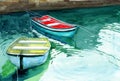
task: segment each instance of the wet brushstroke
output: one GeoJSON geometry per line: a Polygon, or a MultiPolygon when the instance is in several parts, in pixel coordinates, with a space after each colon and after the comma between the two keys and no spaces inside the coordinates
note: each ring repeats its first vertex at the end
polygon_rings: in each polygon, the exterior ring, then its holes
{"type": "MultiPolygon", "coordinates": [[[[42,64],[44,65],[29,69],[22,74],[17,74],[17,70],[15,75],[12,68],[16,68],[7,61],[8,59],[5,53],[7,48],[12,41],[19,37],[24,36],[33,37],[36,36],[32,34],[30,28],[29,30],[30,22],[29,20],[30,18],[28,13],[17,13],[4,15],[0,15],[1,16],[0,21],[0,52],[1,56],[0,59],[0,73],[6,77],[3,79],[1,75],[0,76],[0,80],[9,80],[12,81],[16,80],[21,81],[25,80],[26,81],[31,81],[35,80],[44,81],[51,81],[49,80],[56,81],[120,81],[119,74],[120,76],[120,53],[119,55],[120,49],[119,50],[120,44],[119,45],[120,38],[120,6],[110,6],[112,7],[91,8],[75,9],[69,10],[51,11],[47,11],[48,14],[59,19],[67,22],[70,23],[76,24],[81,26],[78,30],[77,32],[72,39],[69,39],[69,44],[64,44],[57,41],[51,41],[52,47],[50,54],[50,56],[45,64],[42,64]],[[10,70],[6,65],[6,62],[8,66],[9,65],[10,70]],[[7,59],[3,59],[4,56],[7,59]]],[[[67,43],[68,40],[63,40],[67,43]]]]}

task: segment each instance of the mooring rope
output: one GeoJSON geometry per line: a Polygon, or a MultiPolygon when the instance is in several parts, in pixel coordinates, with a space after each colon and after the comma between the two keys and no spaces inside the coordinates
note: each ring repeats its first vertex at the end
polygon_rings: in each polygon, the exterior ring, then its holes
{"type": "MultiPolygon", "coordinates": [[[[94,36],[97,37],[99,36],[91,32],[83,26],[82,25],[78,25],[76,26],[80,26],[78,27],[85,31],[89,34],[94,36]]],[[[107,42],[109,42],[109,40],[101,39],[107,42]]]]}
{"type": "Polygon", "coordinates": [[[45,13],[43,14],[38,13],[34,11],[30,11],[26,10],[25,12],[31,16],[29,17],[32,17],[36,16],[40,17],[44,15],[45,15],[45,13]]]}

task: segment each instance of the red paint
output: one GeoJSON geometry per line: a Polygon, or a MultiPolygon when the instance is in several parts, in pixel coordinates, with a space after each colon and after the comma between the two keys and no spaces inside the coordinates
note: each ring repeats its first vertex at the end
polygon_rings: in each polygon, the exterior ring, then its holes
{"type": "Polygon", "coordinates": [[[49,25],[48,24],[60,23],[60,24],[52,26],[49,26],[50,27],[56,29],[66,29],[73,28],[73,26],[69,24],[63,22],[54,18],[47,15],[43,15],[45,16],[33,18],[33,20],[37,21],[41,21],[39,23],[44,25],[47,27],[49,27],[45,25],[49,25]],[[44,21],[45,19],[51,19],[47,21],[44,21]],[[43,21],[42,21],[42,20],[43,20],[43,21]]]}

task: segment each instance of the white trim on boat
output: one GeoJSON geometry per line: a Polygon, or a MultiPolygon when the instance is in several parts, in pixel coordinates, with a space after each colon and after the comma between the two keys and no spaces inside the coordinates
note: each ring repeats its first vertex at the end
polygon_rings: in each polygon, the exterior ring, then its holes
{"type": "Polygon", "coordinates": [[[38,22],[41,22],[39,19],[38,22]]]}
{"type": "MultiPolygon", "coordinates": [[[[58,19],[57,19],[49,15],[48,15],[50,18],[52,18],[58,21],[69,25],[72,25],[73,26],[73,24],[69,24],[70,23],[65,22],[58,19]]],[[[74,26],[75,26],[75,25],[74,26]]]]}
{"type": "Polygon", "coordinates": [[[32,47],[20,46],[14,46],[13,49],[18,50],[48,50],[50,48],[48,47],[32,47]]]}
{"type": "Polygon", "coordinates": [[[50,18],[46,19],[41,20],[41,22],[51,21],[50,20],[52,19],[50,18]]]}
{"type": "Polygon", "coordinates": [[[32,56],[39,55],[37,56],[42,55],[46,55],[43,53],[44,54],[40,54],[30,53],[23,53],[18,55],[23,55],[27,56],[34,55],[32,56]]]}
{"type": "Polygon", "coordinates": [[[47,24],[47,26],[53,26],[61,24],[59,23],[50,23],[52,24],[47,24]]]}
{"type": "Polygon", "coordinates": [[[39,41],[35,40],[37,41],[33,40],[21,40],[17,43],[47,43],[47,41],[39,41]]]}
{"type": "Polygon", "coordinates": [[[41,24],[42,23],[38,23],[37,21],[32,20],[33,22],[44,28],[54,31],[59,31],[63,32],[66,31],[70,31],[75,29],[77,28],[73,26],[73,28],[67,29],[54,29],[41,24]]]}

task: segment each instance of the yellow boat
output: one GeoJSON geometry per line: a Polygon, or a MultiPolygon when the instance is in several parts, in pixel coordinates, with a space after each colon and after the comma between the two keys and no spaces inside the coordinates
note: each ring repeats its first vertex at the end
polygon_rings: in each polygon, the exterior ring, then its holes
{"type": "Polygon", "coordinates": [[[20,69],[25,69],[36,66],[43,64],[47,59],[47,57],[48,57],[51,46],[51,45],[48,39],[46,38],[32,38],[23,37],[19,38],[16,40],[8,47],[7,52],[8,55],[11,62],[15,65],[20,69]]]}

